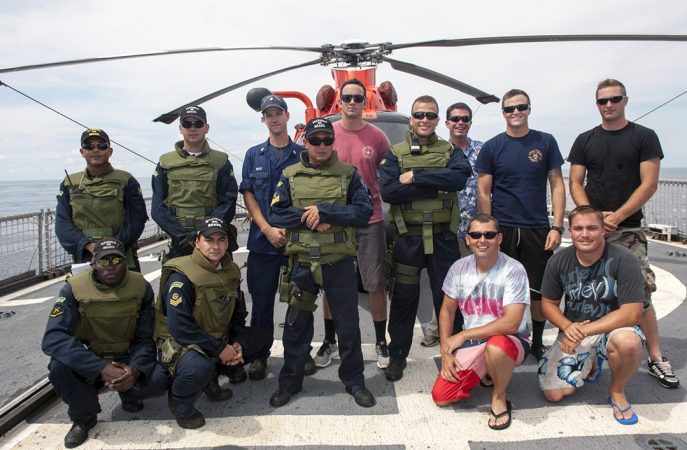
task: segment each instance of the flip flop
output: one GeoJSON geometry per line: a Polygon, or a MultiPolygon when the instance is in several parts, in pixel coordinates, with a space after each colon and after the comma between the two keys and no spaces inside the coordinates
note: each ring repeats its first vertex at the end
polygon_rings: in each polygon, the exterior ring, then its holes
{"type": "Polygon", "coordinates": [[[480,385],[486,388],[493,388],[494,384],[493,381],[489,375],[487,374],[485,377],[480,380],[480,385]]]}
{"type": "Polygon", "coordinates": [[[595,383],[599,381],[601,374],[604,360],[600,355],[597,358],[596,366],[592,368],[592,370],[584,380],[585,383],[595,383]]]}
{"type": "Polygon", "coordinates": [[[511,425],[512,417],[511,412],[512,414],[512,404],[508,399],[506,402],[507,408],[504,412],[497,414],[494,413],[493,409],[490,409],[490,414],[494,417],[495,421],[507,415],[509,419],[505,423],[498,425],[493,425],[488,422],[489,429],[498,430],[502,430],[507,428],[511,425]]]}
{"type": "Polygon", "coordinates": [[[623,425],[635,425],[638,421],[638,417],[634,411],[630,418],[624,418],[623,414],[631,409],[632,409],[632,405],[630,403],[626,408],[622,409],[617,404],[612,401],[609,395],[608,400],[609,404],[612,406],[614,419],[619,423],[623,425]],[[615,409],[617,409],[621,416],[617,417],[615,413],[615,409]]]}

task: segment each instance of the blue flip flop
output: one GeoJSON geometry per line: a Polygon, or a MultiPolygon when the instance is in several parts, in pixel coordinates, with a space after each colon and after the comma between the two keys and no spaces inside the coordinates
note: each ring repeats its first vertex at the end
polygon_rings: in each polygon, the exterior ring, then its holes
{"type": "Polygon", "coordinates": [[[609,404],[612,406],[614,419],[619,423],[623,425],[635,425],[638,421],[638,417],[634,411],[630,418],[625,418],[621,416],[628,411],[633,407],[630,403],[626,408],[622,409],[617,404],[612,401],[609,395],[608,400],[609,404]],[[615,409],[617,409],[621,415],[620,418],[615,415],[615,409]]]}

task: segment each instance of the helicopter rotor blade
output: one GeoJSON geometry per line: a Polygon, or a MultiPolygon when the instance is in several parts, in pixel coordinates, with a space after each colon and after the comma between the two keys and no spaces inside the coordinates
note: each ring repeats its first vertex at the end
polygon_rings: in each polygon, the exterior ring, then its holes
{"type": "Polygon", "coordinates": [[[0,69],[0,74],[3,73],[15,72],[54,67],[118,60],[159,56],[200,53],[236,51],[257,50],[274,50],[303,51],[321,53],[325,53],[329,47],[328,46],[316,47],[299,47],[277,46],[267,46],[265,47],[215,47],[191,49],[184,49],[132,54],[87,58],[46,63],[29,65],[0,69]]]}
{"type": "Polygon", "coordinates": [[[480,103],[485,104],[493,102],[498,102],[501,100],[492,94],[487,93],[462,82],[432,70],[409,63],[382,56],[381,60],[388,62],[394,69],[417,76],[451,87],[476,98],[480,103]]]}
{"type": "Polygon", "coordinates": [[[322,58],[313,60],[256,76],[219,90],[200,98],[187,103],[167,113],[161,115],[153,120],[155,122],[162,122],[168,124],[170,124],[178,118],[181,111],[188,106],[197,105],[204,103],[219,96],[259,80],[275,75],[300,68],[322,63],[322,58]]]}
{"type": "Polygon", "coordinates": [[[446,39],[399,44],[384,45],[386,49],[393,50],[416,47],[455,47],[484,45],[522,43],[555,42],[598,41],[687,41],[687,35],[675,34],[644,35],[640,34],[590,34],[588,35],[538,35],[516,36],[503,36],[453,39],[446,39]]]}

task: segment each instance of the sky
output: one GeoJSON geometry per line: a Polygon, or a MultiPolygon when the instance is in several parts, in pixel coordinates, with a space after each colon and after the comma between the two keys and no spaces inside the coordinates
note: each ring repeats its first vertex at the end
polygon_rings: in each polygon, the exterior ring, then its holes
{"type": "MultiPolygon", "coordinates": [[[[543,34],[687,34],[687,1],[673,0],[651,3],[644,1],[558,1],[400,2],[348,0],[340,3],[281,0],[249,2],[163,0],[102,2],[69,0],[53,1],[15,1],[0,2],[0,68],[81,58],[186,48],[253,46],[317,46],[354,40],[400,43],[431,40],[491,36],[543,34]]],[[[389,57],[430,68],[500,97],[511,88],[525,89],[532,99],[531,128],[553,133],[565,158],[577,135],[601,122],[594,101],[595,85],[604,78],[617,78],[627,85],[629,102],[626,112],[631,121],[687,89],[687,42],[568,43],[512,44],[452,48],[399,49],[389,57]]],[[[203,95],[260,74],[313,59],[312,53],[284,51],[246,51],[157,57],[0,74],[0,80],[87,126],[103,128],[115,140],[154,162],[179,139],[178,126],[151,122],[155,117],[203,95]]],[[[4,180],[61,180],[65,171],[74,172],[85,167],[78,150],[81,127],[3,86],[0,90],[0,162],[4,180]]],[[[229,153],[238,177],[246,149],[268,138],[259,114],[247,106],[244,97],[251,87],[301,91],[313,99],[320,86],[333,83],[328,67],[313,66],[268,78],[205,103],[212,142],[229,153]]],[[[391,69],[386,63],[377,70],[377,81],[391,80],[399,95],[399,112],[407,114],[414,98],[428,93],[438,99],[440,110],[457,101],[467,102],[475,112],[470,137],[484,141],[506,129],[498,104],[483,105],[459,91],[391,69]]],[[[686,136],[687,94],[639,121],[657,132],[665,153],[662,167],[687,167],[686,136]]],[[[115,145],[111,163],[140,177],[150,177],[155,165],[115,145]]],[[[304,120],[302,103],[288,99],[292,126],[304,120]]],[[[448,136],[442,120],[437,130],[441,137],[448,136]]]]}

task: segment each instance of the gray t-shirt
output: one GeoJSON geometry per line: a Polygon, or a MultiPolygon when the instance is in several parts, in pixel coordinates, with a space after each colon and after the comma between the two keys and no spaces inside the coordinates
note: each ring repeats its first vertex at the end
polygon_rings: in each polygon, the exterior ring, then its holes
{"type": "Polygon", "coordinates": [[[602,257],[593,265],[589,267],[582,266],[577,259],[574,246],[570,246],[555,253],[548,261],[542,283],[541,290],[542,296],[553,300],[562,298],[565,293],[565,305],[564,314],[566,318],[574,322],[589,320],[594,321],[619,308],[622,304],[643,302],[645,297],[643,276],[639,262],[633,253],[621,246],[607,242],[602,257]]]}

